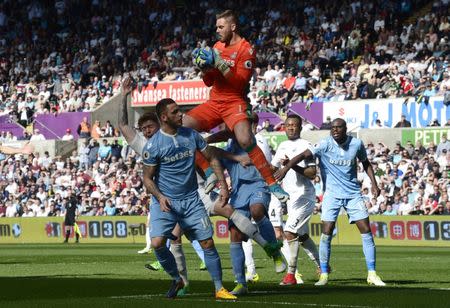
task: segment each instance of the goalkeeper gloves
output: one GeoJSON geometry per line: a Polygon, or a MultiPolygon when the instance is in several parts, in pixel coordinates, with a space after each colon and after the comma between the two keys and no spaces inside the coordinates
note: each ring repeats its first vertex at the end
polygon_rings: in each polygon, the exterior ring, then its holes
{"type": "Polygon", "coordinates": [[[221,57],[217,49],[207,47],[202,49],[195,49],[193,52],[193,61],[196,66],[202,69],[209,67],[216,67],[224,76],[228,73],[230,69],[228,65],[221,57]]]}

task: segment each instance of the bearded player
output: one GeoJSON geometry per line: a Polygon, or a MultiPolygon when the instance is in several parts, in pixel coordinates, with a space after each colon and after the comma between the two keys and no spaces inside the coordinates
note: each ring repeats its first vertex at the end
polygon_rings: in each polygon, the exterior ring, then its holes
{"type": "MultiPolygon", "coordinates": [[[[224,122],[234,134],[241,148],[247,152],[254,165],[267,183],[270,191],[282,202],[286,202],[290,197],[276,181],[270,166],[261,150],[257,145],[248,117],[251,110],[246,98],[250,79],[255,65],[255,53],[249,42],[238,34],[238,24],[236,15],[229,9],[216,16],[216,31],[220,40],[211,48],[198,49],[194,51],[194,62],[203,72],[203,80],[206,85],[211,88],[209,100],[189,111],[183,119],[183,125],[201,131],[207,131],[224,122]]],[[[205,158],[199,152],[196,156],[196,164],[202,168],[208,180],[213,174],[205,158]]]]}

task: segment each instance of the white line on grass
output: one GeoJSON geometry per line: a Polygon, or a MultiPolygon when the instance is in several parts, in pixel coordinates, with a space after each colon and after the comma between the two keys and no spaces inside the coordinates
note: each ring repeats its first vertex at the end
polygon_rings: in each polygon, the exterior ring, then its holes
{"type": "MultiPolygon", "coordinates": [[[[293,302],[270,302],[271,305],[276,305],[297,306],[299,305],[313,307],[334,307],[338,308],[342,307],[359,308],[372,308],[378,306],[371,306],[351,305],[347,304],[343,305],[337,304],[319,304],[315,303],[293,302]]],[[[210,302],[214,299],[212,293],[192,293],[181,297],[183,301],[198,302],[210,302]],[[211,299],[189,298],[192,296],[211,296],[211,299]]],[[[144,295],[115,296],[108,297],[114,299],[148,299],[158,297],[165,297],[165,294],[148,294],[144,295]]],[[[220,302],[235,303],[243,304],[241,303],[267,304],[267,301],[245,300],[240,301],[239,298],[237,301],[221,300],[214,300],[220,302]]],[[[252,291],[251,294],[277,294],[280,292],[274,291],[252,291]]]]}
{"type": "Polygon", "coordinates": [[[450,288],[429,288],[429,290],[440,290],[443,291],[441,290],[446,291],[450,291],[450,288]]]}

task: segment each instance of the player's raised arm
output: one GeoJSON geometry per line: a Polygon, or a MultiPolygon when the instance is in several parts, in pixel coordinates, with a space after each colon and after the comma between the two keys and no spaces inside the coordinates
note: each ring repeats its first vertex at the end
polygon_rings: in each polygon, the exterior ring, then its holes
{"type": "Polygon", "coordinates": [[[167,197],[163,195],[156,184],[154,180],[154,176],[155,176],[157,170],[157,166],[148,165],[144,165],[143,176],[143,181],[144,185],[149,192],[158,200],[160,204],[161,210],[165,212],[169,212],[170,210],[170,201],[167,197]]]}
{"type": "Polygon", "coordinates": [[[276,180],[278,181],[282,180],[288,171],[302,161],[306,159],[312,159],[313,157],[313,153],[309,150],[305,150],[305,151],[301,153],[289,160],[285,166],[276,171],[274,175],[276,180]]]}
{"type": "Polygon", "coordinates": [[[136,131],[128,122],[128,118],[127,105],[128,97],[132,90],[132,79],[128,76],[123,82],[121,89],[122,101],[119,109],[118,116],[118,125],[120,130],[126,141],[130,144],[136,136],[136,131]]]}

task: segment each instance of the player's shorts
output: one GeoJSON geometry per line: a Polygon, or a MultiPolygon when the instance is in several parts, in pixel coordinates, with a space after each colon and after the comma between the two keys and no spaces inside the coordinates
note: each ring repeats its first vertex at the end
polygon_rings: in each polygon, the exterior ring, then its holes
{"type": "Polygon", "coordinates": [[[344,199],[336,198],[329,194],[325,193],[323,200],[322,207],[321,221],[329,221],[333,222],[336,221],[342,206],[346,210],[350,223],[367,218],[369,215],[362,196],[354,197],[356,198],[344,199]]]}
{"type": "Polygon", "coordinates": [[[302,235],[309,233],[309,227],[308,223],[313,213],[315,205],[314,201],[306,198],[300,197],[292,202],[288,202],[287,206],[288,214],[288,218],[284,227],[284,231],[287,231],[295,234],[302,235]]]}
{"type": "Polygon", "coordinates": [[[282,227],[283,225],[283,211],[281,202],[275,197],[271,196],[268,213],[269,215],[270,222],[272,223],[273,227],[282,227]]]}
{"type": "Polygon", "coordinates": [[[172,232],[176,224],[178,223],[186,236],[191,241],[195,240],[199,241],[212,238],[213,234],[213,229],[211,223],[204,206],[197,192],[191,197],[183,199],[170,199],[171,205],[171,210],[168,212],[161,211],[159,203],[155,198],[152,198],[151,215],[151,230],[150,234],[152,238],[159,237],[173,238],[172,232]]]}
{"type": "Polygon", "coordinates": [[[229,129],[233,131],[235,125],[240,121],[247,120],[251,111],[251,107],[246,101],[242,100],[224,101],[209,100],[204,103],[194,108],[186,114],[197,120],[199,126],[198,130],[202,132],[206,132],[224,122],[229,129]]]}
{"type": "Polygon", "coordinates": [[[74,226],[74,225],[76,221],[75,222],[75,217],[68,217],[66,216],[64,221],[64,225],[67,226],[74,226]]]}
{"type": "MultiPolygon", "coordinates": [[[[251,214],[250,210],[251,206],[258,204],[262,204],[267,211],[271,196],[269,192],[263,187],[259,188],[253,185],[242,185],[239,190],[236,194],[232,194],[229,202],[234,209],[240,211],[245,217],[251,218],[251,214]]],[[[229,220],[229,227],[234,224],[229,220]]]]}

